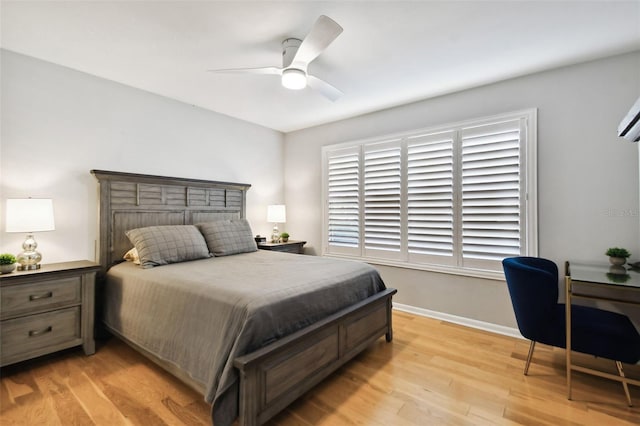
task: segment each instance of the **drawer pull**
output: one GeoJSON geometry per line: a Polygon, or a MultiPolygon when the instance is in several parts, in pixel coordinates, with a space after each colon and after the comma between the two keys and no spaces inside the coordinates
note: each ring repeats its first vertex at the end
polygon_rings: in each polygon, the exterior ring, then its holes
{"type": "Polygon", "coordinates": [[[42,335],[48,333],[52,331],[52,326],[47,326],[49,327],[39,330],[32,330],[28,332],[29,337],[34,337],[42,335]]]}
{"type": "Polygon", "coordinates": [[[50,298],[53,296],[53,292],[51,291],[38,295],[31,295],[29,296],[29,300],[32,301],[43,299],[50,298]]]}

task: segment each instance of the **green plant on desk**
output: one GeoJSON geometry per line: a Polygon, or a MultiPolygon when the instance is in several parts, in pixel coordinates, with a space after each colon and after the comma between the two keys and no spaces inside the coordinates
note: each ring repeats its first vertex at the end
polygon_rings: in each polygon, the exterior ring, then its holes
{"type": "Polygon", "coordinates": [[[627,258],[631,256],[630,252],[624,248],[612,247],[614,248],[609,248],[604,254],[610,257],[627,258]]]}
{"type": "Polygon", "coordinates": [[[280,236],[283,242],[288,242],[289,236],[290,235],[286,232],[284,232],[280,234],[280,236]]]}
{"type": "Polygon", "coordinates": [[[613,247],[615,248],[609,248],[605,253],[609,258],[610,263],[615,266],[620,266],[625,264],[627,258],[632,254],[624,248],[613,247]]]}

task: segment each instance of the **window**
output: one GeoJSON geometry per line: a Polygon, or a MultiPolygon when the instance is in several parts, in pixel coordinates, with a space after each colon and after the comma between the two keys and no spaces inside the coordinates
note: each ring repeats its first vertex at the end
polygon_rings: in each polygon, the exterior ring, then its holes
{"type": "Polygon", "coordinates": [[[360,258],[377,263],[483,276],[482,271],[502,272],[501,261],[504,257],[537,254],[537,224],[535,199],[536,119],[535,109],[382,138],[323,147],[323,168],[325,211],[324,219],[325,235],[323,250],[325,254],[360,258]]]}

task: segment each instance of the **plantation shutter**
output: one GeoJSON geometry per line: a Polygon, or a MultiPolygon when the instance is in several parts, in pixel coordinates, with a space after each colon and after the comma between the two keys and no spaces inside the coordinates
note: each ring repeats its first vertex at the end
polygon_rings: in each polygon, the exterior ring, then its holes
{"type": "Polygon", "coordinates": [[[521,195],[520,157],[521,138],[526,132],[521,131],[521,120],[516,120],[465,128],[461,132],[461,155],[462,159],[461,176],[462,202],[462,255],[464,266],[486,266],[499,261],[506,257],[520,255],[522,251],[521,236],[521,195]]]}
{"type": "Polygon", "coordinates": [[[359,172],[360,165],[359,146],[346,149],[336,150],[327,153],[327,165],[326,170],[328,178],[327,188],[326,207],[328,247],[328,252],[335,253],[355,254],[360,255],[360,199],[359,190],[360,183],[359,172]]]}
{"type": "Polygon", "coordinates": [[[433,261],[442,264],[451,264],[455,263],[454,252],[454,221],[453,142],[454,132],[441,133],[409,137],[407,141],[407,233],[409,261],[424,262],[433,261]]]}
{"type": "Polygon", "coordinates": [[[400,139],[367,145],[364,148],[364,239],[365,255],[395,259],[400,259],[401,241],[401,151],[400,139]]]}
{"type": "Polygon", "coordinates": [[[323,253],[353,257],[378,264],[488,277],[502,276],[502,258],[514,256],[537,256],[536,111],[532,109],[373,139],[323,147],[323,172],[325,205],[323,227],[323,253]]]}

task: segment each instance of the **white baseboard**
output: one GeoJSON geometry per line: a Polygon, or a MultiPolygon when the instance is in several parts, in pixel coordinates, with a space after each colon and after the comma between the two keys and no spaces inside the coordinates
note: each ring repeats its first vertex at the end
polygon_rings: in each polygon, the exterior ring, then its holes
{"type": "Polygon", "coordinates": [[[513,328],[476,320],[449,314],[412,306],[393,302],[393,308],[401,311],[417,315],[445,321],[486,331],[517,338],[524,339],[517,328],[513,328]]]}

